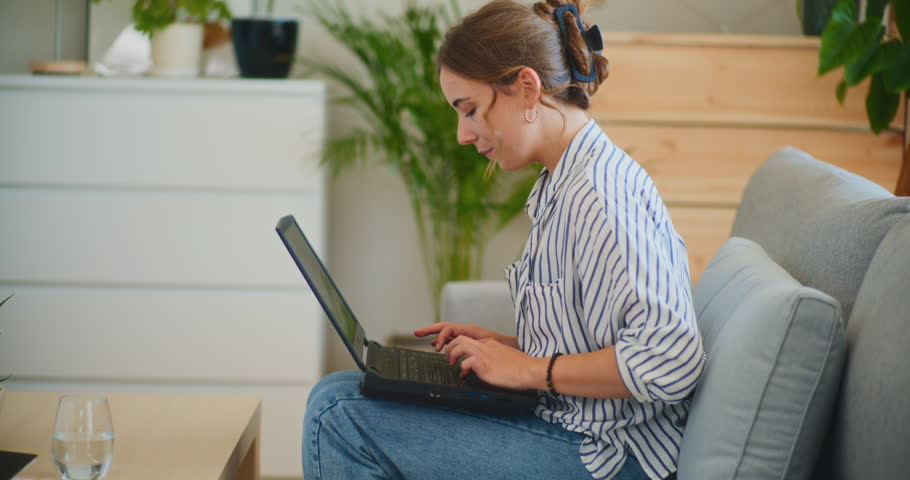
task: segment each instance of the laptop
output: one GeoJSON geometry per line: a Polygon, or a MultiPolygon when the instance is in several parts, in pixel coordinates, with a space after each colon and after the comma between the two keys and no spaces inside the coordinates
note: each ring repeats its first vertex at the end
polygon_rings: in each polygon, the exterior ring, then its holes
{"type": "Polygon", "coordinates": [[[289,215],[280,219],[276,227],[277,232],[356,364],[363,373],[360,385],[361,392],[366,396],[391,400],[425,403],[450,407],[493,412],[525,412],[533,410],[537,404],[537,391],[516,391],[492,386],[471,375],[462,380],[459,365],[449,365],[444,354],[384,346],[367,338],[365,331],[340,292],[293,216],[289,215]]]}

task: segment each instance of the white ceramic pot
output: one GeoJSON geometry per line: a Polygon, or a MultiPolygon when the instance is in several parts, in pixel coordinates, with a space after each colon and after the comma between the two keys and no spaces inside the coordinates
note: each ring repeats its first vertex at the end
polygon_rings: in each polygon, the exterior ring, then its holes
{"type": "Polygon", "coordinates": [[[150,74],[157,76],[180,77],[199,76],[203,41],[203,28],[201,24],[191,23],[173,23],[164,29],[154,33],[151,38],[151,45],[152,67],[150,74]]]}

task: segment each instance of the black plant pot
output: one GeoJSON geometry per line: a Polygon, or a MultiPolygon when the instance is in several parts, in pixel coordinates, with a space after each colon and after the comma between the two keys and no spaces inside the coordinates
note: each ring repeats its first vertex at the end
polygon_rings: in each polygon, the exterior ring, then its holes
{"type": "Polygon", "coordinates": [[[294,59],[298,33],[298,21],[293,19],[276,19],[234,18],[231,22],[231,32],[238,68],[242,77],[253,78],[288,78],[294,59]]]}
{"type": "MultiPolygon", "coordinates": [[[[831,17],[833,10],[840,0],[803,0],[802,23],[802,30],[804,35],[815,36],[820,36],[831,17]]],[[[858,6],[859,0],[855,0],[858,6]]]]}

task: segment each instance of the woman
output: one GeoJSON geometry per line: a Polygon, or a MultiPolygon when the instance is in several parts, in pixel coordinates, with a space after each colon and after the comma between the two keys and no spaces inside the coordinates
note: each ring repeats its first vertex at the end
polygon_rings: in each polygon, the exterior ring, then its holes
{"type": "Polygon", "coordinates": [[[495,0],[449,30],[439,53],[440,81],[444,95],[459,115],[458,142],[472,145],[506,171],[537,163],[544,167],[526,205],[533,224],[522,259],[505,270],[516,310],[516,337],[472,325],[440,323],[415,330],[417,336],[437,335],[432,344],[454,364],[458,359],[465,374],[471,371],[491,385],[541,391],[534,415],[501,417],[363,398],[358,389],[359,371],[331,374],[316,386],[308,403],[304,436],[304,478],[532,478],[663,479],[674,475],[690,396],[706,361],[693,313],[686,250],[651,179],[638,164],[617,147],[586,113],[592,96],[607,76],[608,62],[599,52],[603,43],[597,27],[586,29],[581,19],[585,7],[576,0],[550,0],[528,7],[506,0],[495,0]]]}

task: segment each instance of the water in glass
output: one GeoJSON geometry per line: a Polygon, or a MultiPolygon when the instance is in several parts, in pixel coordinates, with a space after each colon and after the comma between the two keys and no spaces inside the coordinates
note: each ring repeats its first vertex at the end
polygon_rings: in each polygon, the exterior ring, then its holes
{"type": "Polygon", "coordinates": [[[106,475],[112,463],[113,453],[114,435],[108,402],[105,397],[64,396],[60,398],[52,441],[52,455],[56,466],[64,480],[98,480],[106,475]]]}

